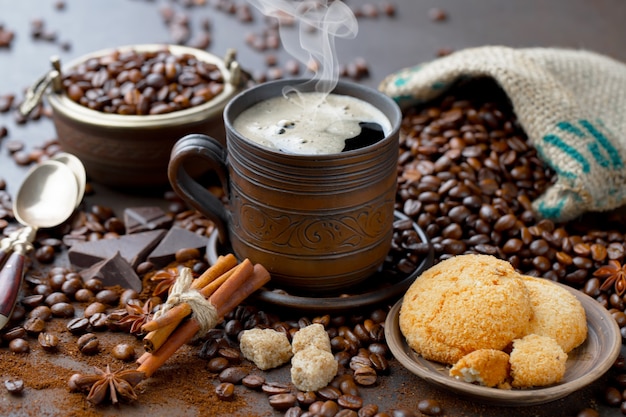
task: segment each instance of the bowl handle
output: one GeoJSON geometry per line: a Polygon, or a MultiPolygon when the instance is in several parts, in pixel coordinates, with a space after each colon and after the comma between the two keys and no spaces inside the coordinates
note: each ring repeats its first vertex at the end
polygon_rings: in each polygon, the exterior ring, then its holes
{"type": "Polygon", "coordinates": [[[202,134],[190,134],[179,139],[172,149],[168,169],[168,178],[173,189],[184,201],[214,222],[217,228],[220,243],[225,243],[228,239],[229,215],[221,201],[204,186],[195,180],[187,171],[185,167],[185,161],[201,159],[208,170],[215,172],[227,197],[229,190],[229,176],[227,166],[227,152],[220,142],[213,138],[202,134]]]}

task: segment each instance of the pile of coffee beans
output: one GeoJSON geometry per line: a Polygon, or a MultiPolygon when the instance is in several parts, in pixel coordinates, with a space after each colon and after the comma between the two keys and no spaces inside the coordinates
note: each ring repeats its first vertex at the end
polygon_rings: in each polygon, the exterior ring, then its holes
{"type": "Polygon", "coordinates": [[[224,87],[223,75],[217,65],[202,61],[190,54],[173,54],[167,47],[156,51],[116,50],[104,56],[92,58],[63,73],[63,83],[67,96],[72,100],[88,108],[106,113],[114,113],[124,115],[157,115],[185,109],[206,103],[222,92],[224,87]]]}

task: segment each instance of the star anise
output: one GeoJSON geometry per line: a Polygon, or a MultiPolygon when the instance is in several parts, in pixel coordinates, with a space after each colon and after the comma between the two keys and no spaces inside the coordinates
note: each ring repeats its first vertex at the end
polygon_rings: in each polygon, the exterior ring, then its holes
{"type": "Polygon", "coordinates": [[[74,381],[77,386],[82,389],[89,389],[87,400],[94,404],[100,404],[108,397],[112,404],[117,404],[120,398],[124,398],[128,400],[137,400],[137,395],[134,390],[137,384],[145,378],[144,372],[133,370],[120,370],[112,373],[108,364],[105,371],[97,367],[94,367],[96,373],[89,375],[80,375],[74,381]]]}
{"type": "Polygon", "coordinates": [[[597,269],[593,274],[596,278],[605,279],[600,288],[600,290],[606,291],[613,287],[615,292],[618,296],[622,296],[626,290],[626,264],[622,266],[618,260],[609,260],[608,264],[597,269]]]}
{"type": "Polygon", "coordinates": [[[150,279],[152,281],[159,281],[153,291],[153,296],[162,296],[163,294],[167,294],[170,288],[176,280],[179,274],[178,268],[169,268],[157,271],[150,279]]]}
{"type": "Polygon", "coordinates": [[[143,324],[151,320],[153,307],[152,301],[150,298],[143,306],[140,300],[132,299],[126,305],[127,315],[115,323],[121,326],[130,324],[130,328],[129,332],[133,334],[137,334],[141,333],[141,328],[143,324]]]}

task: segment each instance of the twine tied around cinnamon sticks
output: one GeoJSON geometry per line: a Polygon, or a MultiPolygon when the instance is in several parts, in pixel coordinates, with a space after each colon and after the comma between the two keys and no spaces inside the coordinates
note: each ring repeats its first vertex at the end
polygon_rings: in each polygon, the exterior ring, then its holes
{"type": "Polygon", "coordinates": [[[200,329],[196,335],[200,337],[204,336],[207,332],[218,324],[219,317],[216,307],[196,289],[192,288],[193,276],[189,268],[182,268],[179,275],[171,288],[167,299],[160,309],[154,315],[155,320],[167,313],[172,308],[183,303],[188,304],[191,309],[191,316],[198,322],[200,329]]]}
{"type": "Polygon", "coordinates": [[[148,322],[142,326],[142,330],[148,334],[143,339],[146,352],[137,360],[139,366],[137,370],[143,372],[147,379],[183,345],[191,340],[199,334],[204,334],[214,327],[231,311],[244,300],[270,280],[270,273],[260,264],[254,264],[247,258],[239,263],[233,254],[223,255],[197,279],[193,279],[190,270],[182,269],[170,293],[163,309],[148,322]],[[198,294],[203,300],[199,300],[198,294]]]}

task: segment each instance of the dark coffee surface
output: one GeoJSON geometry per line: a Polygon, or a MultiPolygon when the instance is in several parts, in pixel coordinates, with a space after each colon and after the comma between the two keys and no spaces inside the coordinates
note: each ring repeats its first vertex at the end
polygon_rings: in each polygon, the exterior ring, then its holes
{"type": "MultiPolygon", "coordinates": [[[[439,53],[467,47],[495,44],[523,47],[539,46],[585,48],[625,61],[626,5],[622,0],[595,2],[580,0],[519,0],[505,2],[452,0],[436,2],[394,1],[396,12],[394,18],[382,14],[359,17],[360,29],[357,40],[339,42],[339,61],[353,70],[361,57],[365,60],[369,75],[357,81],[375,87],[390,72],[435,58],[439,53]],[[447,18],[435,20],[429,12],[434,6],[444,11],[447,18]]],[[[163,10],[170,7],[177,16],[186,16],[189,23],[189,43],[197,41],[204,33],[204,22],[209,20],[211,43],[206,50],[222,57],[228,48],[237,48],[240,64],[252,73],[276,74],[279,67],[286,76],[289,58],[281,50],[260,52],[249,44],[248,35],[261,34],[266,25],[258,15],[253,22],[243,22],[235,15],[216,8],[213,1],[186,2],[115,0],[104,2],[67,1],[61,2],[20,1],[0,4],[0,23],[3,31],[13,31],[15,35],[9,47],[0,45],[0,98],[13,93],[19,103],[23,90],[49,69],[49,56],[60,55],[62,63],[99,49],[136,43],[176,42],[181,31],[164,23],[163,10]],[[32,28],[40,18],[47,36],[35,35],[32,28]],[[267,63],[269,54],[276,55],[279,66],[270,68],[267,63]]],[[[361,389],[361,396],[385,410],[400,409],[417,411],[421,400],[438,399],[447,416],[575,416],[581,409],[597,408],[600,416],[622,416],[619,407],[607,406],[604,388],[612,382],[608,376],[564,399],[538,407],[516,408],[489,406],[456,396],[420,380],[391,359],[391,374],[380,378],[378,386],[361,389]]],[[[35,154],[56,136],[53,126],[47,117],[23,123],[9,111],[0,113],[0,180],[6,182],[6,191],[13,196],[28,168],[28,155],[35,154]],[[22,144],[26,157],[16,152],[22,144]],[[4,126],[8,131],[5,137],[1,132],[4,126]]],[[[19,357],[9,352],[4,340],[0,348],[7,353],[1,366],[3,383],[0,387],[1,410],[15,416],[68,414],[55,400],[69,395],[65,387],[49,388],[43,381],[39,387],[26,387],[21,396],[12,395],[4,387],[8,367],[19,357]]],[[[111,207],[122,217],[125,208],[156,205],[165,208],[171,203],[162,198],[163,193],[144,190],[121,192],[94,183],[84,203],[89,207],[100,204],[111,207]]],[[[137,405],[117,407],[90,407],[76,400],[76,412],[82,415],[137,415],[175,415],[182,410],[199,416],[201,407],[178,397],[168,402],[141,400],[137,405]]],[[[166,385],[186,377],[207,382],[206,361],[198,365],[196,348],[186,347],[144,390],[167,396],[166,385]]],[[[266,394],[248,389],[238,391],[241,403],[224,402],[222,415],[284,415],[269,407],[266,394]]],[[[67,375],[71,369],[89,372],[89,360],[49,354],[34,348],[30,354],[33,364],[51,363],[67,375]]],[[[111,333],[108,340],[102,337],[101,343],[108,348],[123,340],[122,333],[111,333]]],[[[288,368],[268,373],[269,379],[289,381],[288,368]]],[[[73,342],[63,327],[53,328],[48,329],[61,334],[69,349],[73,342]]],[[[283,312],[285,320],[298,321],[299,315],[283,312]]],[[[448,252],[456,250],[453,239],[447,242],[448,252]]],[[[357,1],[348,3],[356,7],[363,4],[357,1]]],[[[300,76],[308,74],[301,65],[300,76]]],[[[408,202],[404,211],[412,210],[408,202]]],[[[451,229],[446,232],[453,236],[455,231],[451,229]]],[[[30,338],[33,347],[37,340],[30,338]]]]}
{"type": "Polygon", "coordinates": [[[383,139],[385,136],[382,128],[379,124],[370,122],[360,122],[359,125],[362,131],[355,137],[346,139],[343,152],[354,150],[370,146],[383,139]]]}

